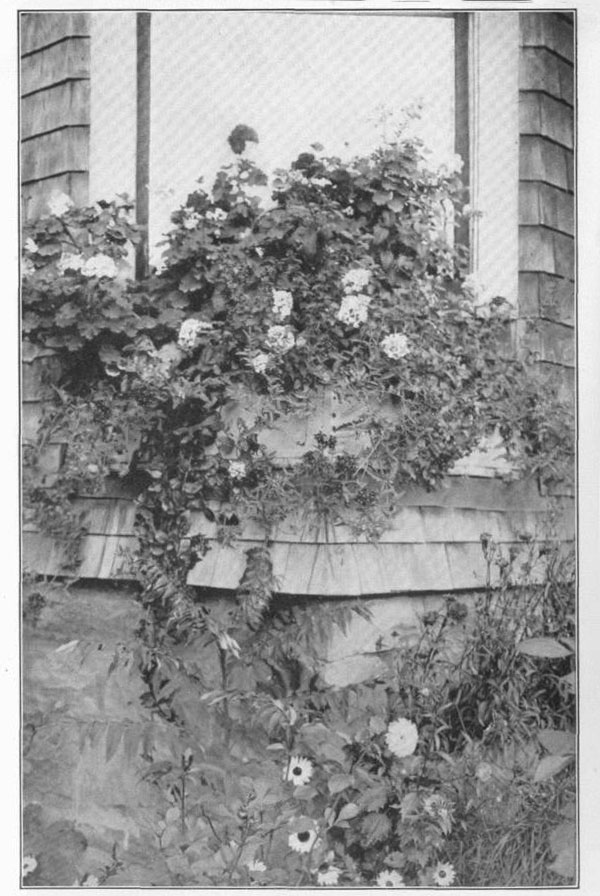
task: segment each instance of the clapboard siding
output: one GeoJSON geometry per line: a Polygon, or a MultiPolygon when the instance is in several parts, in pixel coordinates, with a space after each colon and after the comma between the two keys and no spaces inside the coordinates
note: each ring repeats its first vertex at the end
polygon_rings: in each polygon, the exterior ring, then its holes
{"type": "Polygon", "coordinates": [[[525,12],[520,15],[521,48],[519,82],[520,130],[519,244],[519,311],[521,318],[542,319],[537,329],[537,346],[543,365],[555,375],[558,386],[565,395],[572,389],[572,372],[564,374],[563,368],[573,368],[575,361],[574,338],[575,300],[574,295],[575,264],[574,221],[574,32],[573,15],[550,12],[525,12]]]}
{"type": "Polygon", "coordinates": [[[44,213],[46,200],[55,192],[67,192],[76,204],[86,204],[88,197],[89,168],[90,84],[90,19],[88,13],[21,13],[21,64],[20,79],[21,107],[21,156],[22,212],[25,220],[31,220],[44,213]]]}

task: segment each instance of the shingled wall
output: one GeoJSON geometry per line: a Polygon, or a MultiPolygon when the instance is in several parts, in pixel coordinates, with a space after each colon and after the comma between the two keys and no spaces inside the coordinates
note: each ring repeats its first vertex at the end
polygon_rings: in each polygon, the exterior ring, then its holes
{"type": "Polygon", "coordinates": [[[520,65],[519,88],[520,125],[519,241],[519,310],[521,318],[538,320],[538,346],[543,365],[553,371],[565,394],[572,396],[575,358],[574,322],[575,318],[574,201],[574,25],[572,13],[525,12],[520,14],[520,65]]]}

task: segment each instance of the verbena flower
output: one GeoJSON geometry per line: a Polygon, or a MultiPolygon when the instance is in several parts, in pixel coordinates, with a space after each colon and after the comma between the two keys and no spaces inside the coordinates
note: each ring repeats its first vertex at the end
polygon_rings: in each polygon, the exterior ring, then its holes
{"type": "Polygon", "coordinates": [[[246,475],[246,464],[242,461],[232,460],[229,464],[229,474],[232,479],[237,480],[243,479],[246,475]]]}
{"type": "Polygon", "coordinates": [[[253,357],[250,363],[254,370],[258,373],[264,373],[269,365],[272,359],[271,355],[267,353],[259,353],[253,357]]]}
{"type": "Polygon", "coordinates": [[[380,341],[380,346],[387,357],[394,360],[398,360],[408,354],[410,350],[409,342],[406,336],[402,334],[390,334],[380,341]]]}
{"type": "Polygon", "coordinates": [[[329,865],[318,871],[317,876],[317,883],[322,886],[326,886],[337,885],[341,873],[340,869],[333,865],[329,865]]]}
{"type": "Polygon", "coordinates": [[[24,242],[24,249],[26,252],[35,253],[38,251],[38,246],[34,240],[30,237],[24,242]]]}
{"type": "Polygon", "coordinates": [[[211,322],[190,318],[182,322],[178,337],[178,345],[185,350],[192,350],[196,346],[199,334],[202,332],[210,331],[213,327],[211,322]]]}
{"type": "Polygon", "coordinates": [[[295,343],[294,333],[288,327],[280,325],[269,326],[266,340],[269,347],[275,352],[281,354],[285,353],[293,347],[295,343]]]}
{"type": "Polygon", "coordinates": [[[309,824],[299,830],[291,833],[288,838],[288,843],[291,849],[299,853],[307,853],[311,851],[317,839],[317,831],[309,824]]]}
{"type": "Polygon", "coordinates": [[[250,873],[261,873],[266,872],[267,868],[264,862],[260,860],[255,859],[246,863],[246,867],[250,873]]]}
{"type": "Polygon", "coordinates": [[[449,863],[438,863],[433,872],[433,880],[435,884],[442,887],[449,886],[454,882],[456,875],[454,867],[449,863]]]}
{"type": "Polygon", "coordinates": [[[385,739],[389,750],[397,757],[401,758],[412,755],[415,751],[418,741],[418,731],[416,725],[412,722],[405,718],[401,718],[389,724],[385,739]]]}
{"type": "Polygon", "coordinates": [[[349,270],[342,278],[342,284],[345,290],[349,292],[354,292],[366,287],[370,280],[371,273],[368,269],[360,268],[349,270]]]}
{"type": "Polygon", "coordinates": [[[84,276],[102,278],[100,277],[114,278],[117,274],[117,267],[114,261],[111,257],[104,254],[98,254],[87,259],[81,268],[81,272],[84,276]]]}
{"type": "Polygon", "coordinates": [[[297,787],[308,783],[312,777],[314,769],[312,762],[304,757],[298,756],[292,756],[289,763],[286,776],[286,780],[293,783],[297,787]]]}
{"type": "Polygon", "coordinates": [[[406,885],[400,873],[394,870],[385,870],[380,872],[376,879],[376,885],[379,887],[404,888],[406,885]]]}
{"type": "Polygon", "coordinates": [[[281,321],[285,320],[290,315],[293,304],[293,298],[291,292],[283,290],[273,290],[273,314],[281,321]]]}
{"type": "Polygon", "coordinates": [[[23,878],[34,872],[38,865],[36,857],[29,855],[23,857],[22,862],[22,874],[23,878]]]}
{"type": "Polygon", "coordinates": [[[371,300],[368,295],[360,294],[356,295],[352,294],[346,294],[343,298],[339,309],[335,317],[348,326],[353,327],[357,327],[362,323],[366,322],[368,315],[368,310],[371,300]]]}
{"type": "Polygon", "coordinates": [[[74,204],[70,197],[66,193],[58,192],[52,195],[47,204],[49,210],[52,215],[59,217],[66,213],[74,204]]]}
{"type": "Polygon", "coordinates": [[[83,255],[64,253],[57,262],[57,268],[60,274],[63,275],[69,270],[74,271],[80,271],[84,263],[83,255]]]}

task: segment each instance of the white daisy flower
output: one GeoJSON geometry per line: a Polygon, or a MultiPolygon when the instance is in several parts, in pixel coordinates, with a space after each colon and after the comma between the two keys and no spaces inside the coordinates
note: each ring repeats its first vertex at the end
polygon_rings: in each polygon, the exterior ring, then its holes
{"type": "Polygon", "coordinates": [[[418,731],[416,725],[412,722],[405,718],[401,718],[389,724],[385,739],[389,750],[396,756],[400,758],[412,755],[415,751],[418,740],[418,731]]]}
{"type": "Polygon", "coordinates": [[[317,872],[317,883],[321,886],[333,886],[337,885],[341,874],[341,870],[335,866],[330,865],[317,872]]]}
{"type": "Polygon", "coordinates": [[[296,786],[306,785],[312,778],[314,767],[311,761],[301,756],[292,756],[287,769],[286,778],[287,782],[292,782],[296,786]]]}
{"type": "Polygon", "coordinates": [[[36,253],[38,250],[38,246],[34,240],[30,237],[24,242],[24,250],[31,253],[36,253]]]}
{"type": "Polygon", "coordinates": [[[343,298],[339,309],[335,317],[349,327],[355,328],[366,321],[368,317],[368,309],[372,298],[364,294],[346,294],[343,298]]]}
{"type": "Polygon", "coordinates": [[[185,350],[192,350],[196,346],[199,334],[214,329],[211,322],[190,318],[182,322],[178,337],[178,345],[185,350]]]}
{"type": "Polygon", "coordinates": [[[288,327],[280,325],[269,326],[266,340],[269,347],[276,353],[282,354],[293,348],[295,341],[294,334],[288,327]]]}
{"type": "Polygon", "coordinates": [[[22,862],[22,874],[23,878],[34,872],[38,865],[36,857],[29,855],[23,857],[22,862]]]}
{"type": "Polygon", "coordinates": [[[456,875],[455,869],[453,867],[450,863],[439,863],[434,870],[433,875],[433,881],[438,886],[444,887],[449,886],[454,882],[456,875]]]}
{"type": "Polygon", "coordinates": [[[250,873],[261,873],[266,872],[267,868],[264,862],[260,860],[255,859],[246,863],[246,867],[250,873]]]}
{"type": "Polygon", "coordinates": [[[99,254],[89,258],[81,267],[81,272],[84,276],[102,278],[100,277],[114,278],[117,274],[117,266],[112,258],[104,254],[99,254]]]}
{"type": "Polygon", "coordinates": [[[345,290],[349,292],[355,292],[367,286],[371,277],[371,273],[368,269],[360,268],[349,270],[342,278],[342,284],[345,290]]]}
{"type": "Polygon", "coordinates": [[[273,305],[272,309],[275,316],[281,321],[283,321],[288,318],[292,310],[293,302],[293,298],[291,292],[283,290],[273,290],[273,305]]]}
{"type": "Polygon", "coordinates": [[[258,373],[264,373],[269,365],[272,359],[271,355],[267,353],[259,353],[253,357],[250,363],[254,370],[258,373]]]}
{"type": "Polygon", "coordinates": [[[312,849],[317,839],[317,831],[309,826],[296,832],[291,833],[288,838],[288,843],[291,849],[300,853],[309,853],[312,849]]]}
{"type": "Polygon", "coordinates": [[[385,870],[380,872],[376,879],[376,884],[378,887],[403,888],[406,886],[402,877],[396,870],[385,870]]]}
{"type": "Polygon", "coordinates": [[[47,204],[49,210],[52,215],[59,217],[66,213],[69,209],[73,207],[73,202],[67,194],[61,192],[57,192],[52,195],[47,204]]]}
{"type": "Polygon", "coordinates": [[[69,270],[74,271],[81,271],[84,261],[83,255],[78,254],[74,254],[64,253],[57,262],[57,268],[60,274],[63,275],[69,270]]]}
{"type": "Polygon", "coordinates": [[[406,336],[402,334],[390,334],[383,339],[380,343],[381,348],[389,359],[398,360],[408,354],[410,350],[409,342],[406,336]]]}

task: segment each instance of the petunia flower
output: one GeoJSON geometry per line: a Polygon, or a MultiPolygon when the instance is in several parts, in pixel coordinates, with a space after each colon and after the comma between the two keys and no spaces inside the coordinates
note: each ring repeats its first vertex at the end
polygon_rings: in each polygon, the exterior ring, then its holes
{"type": "Polygon", "coordinates": [[[436,885],[443,887],[449,886],[454,882],[456,875],[454,867],[449,863],[439,863],[434,870],[433,875],[433,880],[436,885]]]}
{"type": "Polygon", "coordinates": [[[376,877],[376,885],[379,887],[402,888],[406,886],[402,877],[396,870],[384,870],[376,877]]]}
{"type": "Polygon", "coordinates": [[[311,779],[313,774],[314,768],[311,761],[301,756],[292,756],[289,763],[286,775],[286,780],[293,783],[296,786],[306,785],[311,779]]]}
{"type": "Polygon", "coordinates": [[[389,724],[385,739],[389,750],[396,756],[400,758],[412,755],[415,751],[418,740],[418,731],[414,723],[405,718],[401,718],[389,724]]]}

